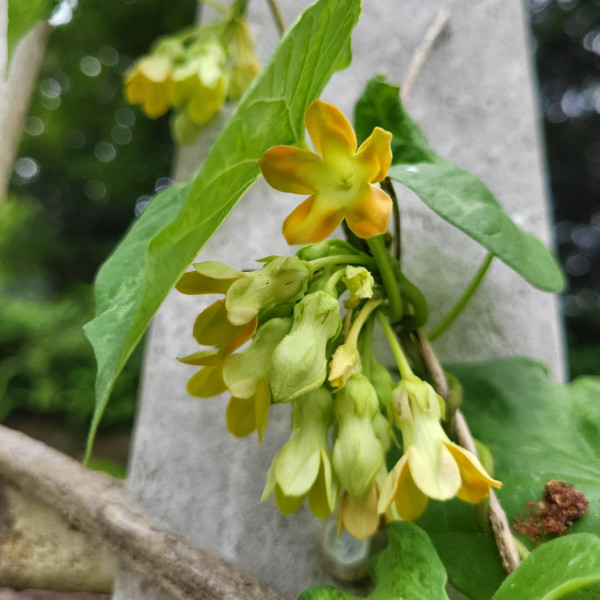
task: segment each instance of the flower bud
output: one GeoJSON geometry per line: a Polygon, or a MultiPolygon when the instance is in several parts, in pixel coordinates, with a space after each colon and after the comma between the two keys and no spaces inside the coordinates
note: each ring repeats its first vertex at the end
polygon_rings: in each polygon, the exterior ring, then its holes
{"type": "Polygon", "coordinates": [[[348,381],[345,387],[336,394],[335,405],[335,413],[339,422],[339,429],[333,452],[333,462],[335,470],[342,484],[351,496],[361,496],[370,486],[383,461],[383,451],[380,441],[377,439],[373,425],[373,419],[380,409],[374,388],[363,374],[355,374],[348,381]]]}
{"type": "Polygon", "coordinates": [[[362,299],[367,299],[372,298],[373,294],[374,279],[370,272],[365,267],[355,267],[349,264],[346,269],[346,275],[342,280],[348,288],[350,294],[349,299],[345,302],[346,308],[351,308],[357,306],[362,299]]]}
{"type": "Polygon", "coordinates": [[[268,376],[272,391],[274,402],[288,402],[319,387],[325,381],[327,369],[327,342],[336,336],[341,329],[340,312],[337,300],[323,291],[318,291],[304,297],[294,308],[294,321],[291,331],[274,350],[270,364],[268,376]]]}

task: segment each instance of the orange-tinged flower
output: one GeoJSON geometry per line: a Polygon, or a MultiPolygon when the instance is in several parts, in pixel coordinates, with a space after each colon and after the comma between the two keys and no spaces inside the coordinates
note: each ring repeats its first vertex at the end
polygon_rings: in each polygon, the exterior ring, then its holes
{"type": "Polygon", "coordinates": [[[305,244],[318,242],[329,236],[345,218],[352,231],[362,239],[385,233],[392,207],[392,200],[377,186],[373,185],[385,177],[391,163],[391,134],[378,126],[357,150],[357,140],[351,124],[338,108],[320,100],[315,100],[308,108],[305,117],[306,127],[318,154],[292,146],[276,146],[268,150],[258,162],[266,181],[277,190],[290,193],[310,195],[286,219],[283,226],[283,235],[289,244],[305,244]]]}

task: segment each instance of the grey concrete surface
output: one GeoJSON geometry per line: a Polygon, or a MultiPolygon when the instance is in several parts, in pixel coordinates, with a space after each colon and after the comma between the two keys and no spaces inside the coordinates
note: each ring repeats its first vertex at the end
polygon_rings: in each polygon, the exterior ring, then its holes
{"type": "MultiPolygon", "coordinates": [[[[266,471],[274,454],[288,438],[289,407],[275,406],[263,445],[253,436],[239,441],[226,432],[224,416],[227,397],[201,400],[186,396],[185,383],[194,370],[173,360],[196,349],[191,333],[193,320],[204,304],[200,299],[172,293],[156,317],[149,336],[129,484],[147,507],[199,544],[213,548],[273,586],[294,596],[310,583],[331,581],[321,551],[325,525],[315,520],[305,509],[284,519],[271,501],[261,505],[259,501],[266,471]]],[[[352,68],[335,75],[322,96],[351,115],[354,103],[372,74],[385,73],[391,81],[401,82],[414,51],[439,8],[447,7],[451,22],[420,74],[408,107],[428,135],[434,150],[484,179],[516,223],[549,243],[549,227],[537,113],[526,27],[521,0],[404,0],[400,2],[365,0],[362,19],[354,33],[352,68]]],[[[533,357],[547,364],[557,378],[563,378],[563,359],[556,298],[533,289],[501,263],[495,263],[474,300],[436,347],[443,360],[468,361],[519,354],[533,357]]],[[[484,253],[474,242],[442,221],[410,193],[397,187],[402,205],[404,260],[407,272],[428,295],[433,324],[447,311],[474,273],[484,253]]],[[[279,194],[259,181],[201,253],[201,260],[221,260],[236,268],[255,268],[254,258],[288,251],[280,233],[282,220],[298,202],[298,197],[279,194]]],[[[169,598],[124,571],[117,581],[115,600],[169,598]]],[[[276,41],[276,31],[262,2],[252,2],[250,11],[263,57],[276,41]]],[[[307,2],[282,1],[288,24],[307,2]]]]}

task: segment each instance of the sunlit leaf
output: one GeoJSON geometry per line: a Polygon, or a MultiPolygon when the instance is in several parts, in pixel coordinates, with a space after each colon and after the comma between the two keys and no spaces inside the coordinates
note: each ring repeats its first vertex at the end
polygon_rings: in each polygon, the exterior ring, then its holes
{"type": "Polygon", "coordinates": [[[225,126],[189,186],[165,191],[156,197],[102,268],[96,282],[97,307],[96,318],[86,326],[86,332],[95,350],[98,362],[98,374],[96,386],[96,409],[89,442],[89,447],[116,378],[158,308],[175,283],[238,201],[259,177],[258,159],[272,145],[293,143],[303,138],[305,109],[320,93],[337,66],[347,63],[350,34],[358,19],[360,8],[360,0],[351,0],[341,3],[336,0],[320,0],[304,12],[280,43],[271,60],[225,126]]]}

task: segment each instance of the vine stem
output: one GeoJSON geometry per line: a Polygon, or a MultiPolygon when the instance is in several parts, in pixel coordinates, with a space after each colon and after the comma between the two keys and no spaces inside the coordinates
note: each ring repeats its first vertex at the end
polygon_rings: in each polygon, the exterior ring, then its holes
{"type": "Polygon", "coordinates": [[[401,86],[401,100],[404,105],[411,93],[417,78],[422,68],[430,54],[436,41],[447,25],[449,21],[449,14],[446,10],[442,9],[437,12],[432,23],[414,54],[409,66],[407,74],[401,86]]]}
{"type": "Polygon", "coordinates": [[[280,8],[277,0],[267,0],[273,19],[277,27],[279,33],[281,37],[284,35],[286,29],[286,25],[280,8]]]}
{"type": "Polygon", "coordinates": [[[382,236],[379,235],[366,240],[375,261],[383,282],[389,303],[390,320],[394,323],[400,320],[403,312],[401,295],[395,275],[389,259],[389,254],[385,247],[382,236]]]}
{"type": "Polygon", "coordinates": [[[428,333],[428,340],[433,341],[438,338],[441,334],[449,328],[465,307],[477,290],[489,268],[495,255],[489,252],[483,261],[474,277],[456,303],[442,320],[428,333]]]}
{"type": "MultiPolygon", "coordinates": [[[[508,573],[513,572],[519,565],[521,561],[514,539],[511,533],[507,517],[495,492],[490,489],[489,498],[489,517],[503,566],[508,573]]],[[[427,337],[422,329],[417,329],[417,336],[418,343],[426,365],[438,394],[446,400],[449,393],[449,387],[446,377],[439,361],[427,337]]],[[[478,457],[478,453],[472,436],[465,418],[461,411],[456,410],[453,421],[453,428],[457,439],[460,445],[478,457]]]]}

